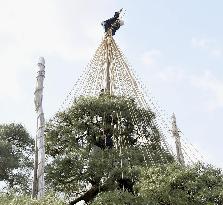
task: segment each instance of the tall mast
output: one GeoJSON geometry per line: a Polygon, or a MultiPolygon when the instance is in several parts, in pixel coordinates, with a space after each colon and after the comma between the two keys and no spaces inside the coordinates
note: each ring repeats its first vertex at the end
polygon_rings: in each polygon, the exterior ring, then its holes
{"type": "Polygon", "coordinates": [[[45,186],[44,177],[45,157],[45,151],[44,136],[45,122],[43,110],[42,106],[43,92],[43,83],[45,76],[45,61],[43,57],[40,57],[37,66],[38,66],[37,79],[36,87],[34,95],[35,95],[34,102],[37,115],[37,129],[35,143],[35,150],[34,169],[33,188],[32,193],[32,197],[35,198],[41,198],[44,194],[44,184],[45,186]]]}
{"type": "Polygon", "coordinates": [[[178,161],[181,165],[185,165],[184,156],[183,156],[181,144],[179,132],[176,122],[176,118],[174,113],[173,112],[172,118],[173,122],[172,120],[172,132],[174,139],[175,137],[175,141],[177,156],[178,161]]]}
{"type": "Polygon", "coordinates": [[[111,80],[112,74],[112,68],[111,68],[113,56],[112,58],[112,37],[120,27],[120,26],[124,25],[123,19],[122,21],[120,18],[120,14],[122,11],[122,9],[121,9],[117,12],[115,12],[115,14],[112,18],[106,19],[108,20],[103,21],[101,25],[104,27],[105,31],[105,35],[104,44],[106,68],[105,75],[105,92],[111,95],[112,93],[112,78],[111,80]]]}
{"type": "Polygon", "coordinates": [[[105,39],[106,37],[105,41],[106,45],[105,44],[106,48],[105,50],[106,52],[106,79],[105,77],[106,81],[106,92],[111,95],[112,94],[111,79],[111,64],[112,60],[111,47],[111,41],[112,39],[111,30],[107,30],[109,31],[106,34],[105,39]]]}

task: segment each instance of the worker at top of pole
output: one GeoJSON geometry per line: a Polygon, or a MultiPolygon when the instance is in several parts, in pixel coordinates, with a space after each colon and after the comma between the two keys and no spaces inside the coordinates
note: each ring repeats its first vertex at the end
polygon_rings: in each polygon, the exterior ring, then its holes
{"type": "Polygon", "coordinates": [[[115,33],[120,27],[120,26],[124,25],[124,21],[119,18],[120,16],[121,11],[122,13],[122,8],[120,11],[116,12],[115,13],[114,17],[111,18],[102,22],[101,24],[104,28],[106,33],[110,30],[111,30],[112,36],[116,34],[115,33]]]}

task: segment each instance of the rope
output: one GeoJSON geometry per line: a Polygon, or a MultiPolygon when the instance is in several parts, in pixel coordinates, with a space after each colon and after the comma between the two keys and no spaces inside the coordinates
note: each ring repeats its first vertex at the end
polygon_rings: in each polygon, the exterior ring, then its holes
{"type": "MultiPolygon", "coordinates": [[[[171,123],[166,120],[164,115],[165,111],[159,107],[157,103],[154,103],[155,99],[150,92],[150,96],[147,95],[146,89],[139,80],[136,76],[134,71],[123,54],[114,40],[111,36],[105,36],[96,51],[94,56],[85,69],[83,73],[71,90],[58,110],[60,111],[68,109],[75,101],[77,99],[81,96],[99,96],[100,92],[104,85],[106,78],[106,52],[109,52],[108,55],[111,62],[110,67],[111,89],[114,95],[119,96],[124,96],[135,99],[138,107],[156,113],[156,118],[152,120],[148,128],[148,132],[154,135],[154,131],[153,128],[155,127],[159,130],[160,136],[160,145],[156,151],[160,156],[162,163],[168,162],[163,153],[174,155],[171,147],[168,142],[170,131],[169,126],[171,123]],[[107,48],[107,38],[110,38],[110,48],[107,48]]],[[[146,153],[143,151],[145,163],[146,163],[148,167],[148,162],[155,165],[155,160],[153,154],[150,150],[152,145],[146,137],[147,136],[141,136],[141,139],[142,147],[146,147],[146,153]]],[[[131,105],[127,102],[127,106],[132,117],[133,124],[137,124],[137,115],[141,115],[144,119],[144,124],[150,120],[144,112],[136,113],[131,105]]],[[[190,148],[186,148],[187,144],[188,143],[184,142],[184,152],[188,155],[186,151],[189,150],[190,153],[192,153],[190,148]]],[[[138,135],[142,134],[141,128],[137,126],[136,131],[138,135]]],[[[199,152],[195,149],[198,154],[199,152]]],[[[116,144],[117,147],[117,141],[116,144]]]]}

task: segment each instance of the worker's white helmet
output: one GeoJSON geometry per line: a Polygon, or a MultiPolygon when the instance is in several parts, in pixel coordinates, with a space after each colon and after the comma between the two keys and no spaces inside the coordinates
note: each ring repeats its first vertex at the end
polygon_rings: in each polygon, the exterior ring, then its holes
{"type": "Polygon", "coordinates": [[[124,21],[122,20],[120,20],[120,26],[123,26],[124,25],[124,21]]]}

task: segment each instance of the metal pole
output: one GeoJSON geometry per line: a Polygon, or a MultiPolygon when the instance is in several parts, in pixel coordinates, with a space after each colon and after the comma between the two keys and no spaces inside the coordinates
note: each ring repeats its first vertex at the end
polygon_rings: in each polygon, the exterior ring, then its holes
{"type": "Polygon", "coordinates": [[[185,165],[184,157],[182,151],[181,143],[180,138],[179,131],[177,127],[175,114],[173,112],[172,120],[173,118],[172,125],[172,132],[174,139],[175,137],[176,150],[177,154],[177,158],[179,162],[181,165],[185,165]]]}
{"type": "Polygon", "coordinates": [[[40,198],[44,195],[44,184],[45,186],[44,177],[45,157],[45,151],[44,136],[45,122],[43,110],[42,106],[43,92],[43,83],[45,76],[45,61],[43,57],[40,57],[38,63],[37,81],[35,93],[34,92],[35,97],[34,99],[37,116],[37,130],[35,144],[35,156],[34,169],[33,190],[32,196],[39,199],[40,198]]]}

